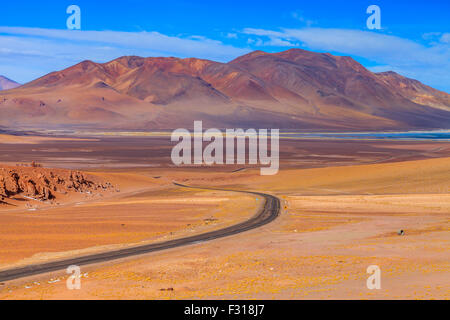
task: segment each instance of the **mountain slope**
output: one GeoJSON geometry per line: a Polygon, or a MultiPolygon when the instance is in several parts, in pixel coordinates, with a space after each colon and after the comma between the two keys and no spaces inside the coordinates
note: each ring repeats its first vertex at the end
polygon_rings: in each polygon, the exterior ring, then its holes
{"type": "Polygon", "coordinates": [[[192,127],[193,120],[203,120],[207,126],[223,127],[269,127],[285,129],[330,130],[370,130],[450,128],[450,95],[394,73],[372,73],[350,57],[342,57],[296,49],[279,53],[253,52],[226,63],[197,59],[122,57],[103,64],[85,61],[61,71],[51,73],[15,89],[0,92],[0,111],[7,116],[0,119],[0,124],[6,127],[20,126],[54,128],[67,127],[115,129],[155,129],[183,127],[192,127]]]}
{"type": "Polygon", "coordinates": [[[416,103],[444,110],[450,111],[450,95],[446,93],[425,85],[418,81],[413,79],[407,78],[391,71],[387,72],[377,73],[376,76],[386,83],[390,87],[404,97],[416,103]]]}
{"type": "Polygon", "coordinates": [[[0,90],[6,90],[15,88],[19,86],[20,86],[20,84],[12,80],[0,75],[0,90]]]}

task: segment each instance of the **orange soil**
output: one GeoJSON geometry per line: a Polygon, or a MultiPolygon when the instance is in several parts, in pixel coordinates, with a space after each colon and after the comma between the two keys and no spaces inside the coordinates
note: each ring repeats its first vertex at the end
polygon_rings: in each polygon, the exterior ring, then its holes
{"type": "MultiPolygon", "coordinates": [[[[147,177],[130,173],[101,173],[96,172],[88,175],[102,176],[120,187],[120,192],[116,189],[110,192],[95,192],[91,194],[72,194],[62,199],[56,204],[35,204],[32,210],[23,205],[15,207],[3,206],[0,216],[0,269],[20,265],[56,259],[69,256],[74,256],[148,242],[160,241],[224,227],[246,219],[255,213],[260,204],[253,197],[231,192],[222,193],[205,190],[182,189],[173,185],[171,181],[147,177]]],[[[35,202],[25,198],[26,202],[35,202]]]]}
{"type": "MultiPolygon", "coordinates": [[[[449,230],[450,196],[448,182],[450,178],[450,158],[356,166],[283,170],[274,177],[260,177],[257,170],[247,170],[233,174],[191,169],[163,171],[154,169],[140,172],[147,177],[158,173],[164,180],[158,179],[159,187],[173,180],[199,185],[212,185],[273,192],[283,200],[283,215],[270,225],[236,236],[188,247],[83,268],[82,289],[73,291],[66,290],[64,273],[60,272],[6,283],[0,287],[0,299],[140,299],[221,298],[260,299],[446,299],[450,298],[449,230]],[[366,286],[368,265],[379,265],[382,273],[382,290],[369,290],[366,286]],[[396,235],[399,229],[405,230],[405,236],[396,235]],[[48,281],[52,278],[59,278],[59,282],[48,281]],[[174,291],[160,291],[170,287],[174,291]]],[[[167,194],[156,191],[151,206],[160,204],[158,199],[167,199],[167,194]]],[[[237,207],[226,208],[222,203],[224,217],[233,212],[237,207]]],[[[138,197],[126,201],[141,204],[146,198],[138,197]]],[[[174,200],[186,197],[183,190],[181,195],[174,195],[174,200]]],[[[231,197],[219,191],[214,197],[231,197]]],[[[256,210],[255,205],[247,211],[256,210]]],[[[254,200],[243,200],[240,204],[254,200]]]]}

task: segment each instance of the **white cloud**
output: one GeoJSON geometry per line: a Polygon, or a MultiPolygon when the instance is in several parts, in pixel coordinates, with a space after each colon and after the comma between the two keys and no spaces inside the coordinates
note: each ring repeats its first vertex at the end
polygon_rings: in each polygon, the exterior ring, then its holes
{"type": "Polygon", "coordinates": [[[290,47],[297,47],[298,44],[287,40],[281,32],[262,30],[264,29],[258,29],[248,28],[244,30],[244,33],[257,36],[263,36],[269,38],[268,42],[261,39],[259,39],[256,41],[248,42],[256,45],[254,46],[267,46],[290,47]]]}
{"type": "Polygon", "coordinates": [[[450,44],[450,33],[446,33],[442,35],[440,40],[443,44],[444,43],[450,44]]]}
{"type": "Polygon", "coordinates": [[[288,47],[295,47],[299,46],[295,43],[289,41],[274,37],[273,37],[267,42],[263,42],[264,46],[271,46],[288,47]]]}
{"type": "Polygon", "coordinates": [[[257,38],[258,39],[248,38],[247,40],[247,44],[255,46],[261,46],[263,45],[263,41],[261,39],[257,38]]]}
{"type": "Polygon", "coordinates": [[[305,18],[302,12],[301,12],[295,11],[297,12],[292,12],[291,14],[293,18],[303,23],[308,27],[310,27],[315,24],[317,24],[317,22],[313,20],[305,18]]]}
{"type": "Polygon", "coordinates": [[[32,28],[11,27],[0,27],[0,74],[4,74],[17,81],[24,82],[31,80],[46,73],[64,68],[86,59],[98,62],[105,62],[124,55],[193,57],[211,59],[218,61],[228,61],[248,52],[249,50],[226,45],[219,41],[206,38],[201,36],[179,37],[169,36],[156,32],[129,32],[107,31],[89,31],[67,30],[32,28]]]}
{"type": "Polygon", "coordinates": [[[249,28],[245,28],[243,31],[243,33],[251,35],[262,36],[273,37],[282,38],[286,38],[286,36],[284,32],[274,31],[262,29],[249,28]]]}
{"type": "Polygon", "coordinates": [[[427,32],[429,33],[424,33],[422,36],[423,39],[426,40],[432,40],[438,37],[443,33],[439,32],[427,32]]]}

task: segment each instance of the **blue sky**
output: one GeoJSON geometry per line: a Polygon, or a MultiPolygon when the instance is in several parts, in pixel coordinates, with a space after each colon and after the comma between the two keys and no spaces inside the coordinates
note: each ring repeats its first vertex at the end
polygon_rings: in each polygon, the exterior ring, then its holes
{"type": "Polygon", "coordinates": [[[54,70],[59,70],[86,59],[103,62],[125,55],[195,57],[225,62],[253,50],[276,52],[295,47],[316,51],[351,56],[373,71],[393,70],[450,93],[450,0],[344,1],[303,0],[289,1],[243,1],[162,1],[142,0],[116,1],[7,1],[1,5],[0,18],[0,74],[23,83],[34,79],[54,70]],[[68,16],[66,9],[71,3],[81,7],[81,30],[67,30],[66,23],[68,16]],[[366,21],[369,16],[366,12],[367,7],[374,4],[381,8],[381,30],[367,30],[366,21]]]}

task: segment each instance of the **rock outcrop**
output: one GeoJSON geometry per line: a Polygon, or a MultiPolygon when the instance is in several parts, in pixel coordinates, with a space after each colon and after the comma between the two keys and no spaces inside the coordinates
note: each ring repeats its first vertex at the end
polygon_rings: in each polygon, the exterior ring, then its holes
{"type": "Polygon", "coordinates": [[[79,192],[84,193],[91,192],[95,190],[106,190],[112,188],[112,184],[96,181],[97,179],[79,171],[75,171],[56,169],[48,169],[36,167],[18,167],[0,166],[0,197],[7,198],[20,195],[43,201],[55,199],[57,194],[66,194],[69,192],[79,192]]]}

